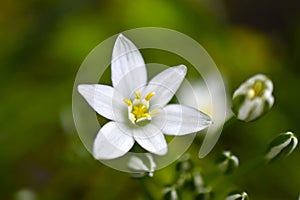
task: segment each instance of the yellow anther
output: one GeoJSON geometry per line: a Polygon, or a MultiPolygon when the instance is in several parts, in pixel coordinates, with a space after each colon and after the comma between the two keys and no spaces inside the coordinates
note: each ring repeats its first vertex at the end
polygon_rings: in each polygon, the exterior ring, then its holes
{"type": "Polygon", "coordinates": [[[131,100],[130,100],[126,98],[124,98],[123,101],[129,106],[133,105],[132,104],[131,100]]]}
{"type": "Polygon", "coordinates": [[[145,117],[149,120],[151,120],[151,115],[147,113],[145,113],[145,117]]]}
{"type": "Polygon", "coordinates": [[[145,98],[146,101],[149,101],[155,94],[155,92],[150,92],[145,98]]]}
{"type": "Polygon", "coordinates": [[[251,88],[248,92],[248,96],[251,100],[252,99],[254,98],[256,94],[255,95],[255,90],[251,88]]]}
{"type": "Polygon", "coordinates": [[[253,86],[248,92],[248,97],[251,99],[256,98],[254,97],[261,96],[263,93],[264,87],[263,82],[259,81],[256,81],[253,86]]]}
{"type": "Polygon", "coordinates": [[[143,105],[141,104],[137,106],[135,106],[134,105],[133,110],[132,112],[136,117],[138,119],[146,116],[144,115],[147,114],[148,109],[143,105]]]}
{"type": "Polygon", "coordinates": [[[139,90],[138,89],[135,93],[136,95],[136,99],[139,100],[141,96],[141,94],[139,90]]]}

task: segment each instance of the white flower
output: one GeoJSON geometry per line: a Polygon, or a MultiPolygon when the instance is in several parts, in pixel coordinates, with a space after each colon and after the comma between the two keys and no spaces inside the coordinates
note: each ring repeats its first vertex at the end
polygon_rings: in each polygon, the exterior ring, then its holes
{"type": "Polygon", "coordinates": [[[258,74],[248,79],[246,82],[245,82],[234,92],[233,96],[232,105],[232,109],[238,119],[248,122],[248,121],[252,121],[258,118],[264,114],[273,106],[274,102],[274,98],[272,95],[273,88],[273,84],[271,80],[262,74],[258,74]]]}
{"type": "Polygon", "coordinates": [[[147,84],[147,73],[144,61],[139,51],[132,42],[121,34],[117,38],[114,46],[112,55],[111,70],[112,87],[107,85],[93,84],[82,84],[78,86],[78,91],[95,111],[102,116],[111,120],[101,128],[94,141],[93,150],[93,154],[96,159],[112,159],[117,158],[127,153],[131,148],[135,141],[146,150],[157,155],[165,155],[167,152],[167,144],[163,134],[172,135],[185,135],[199,131],[207,127],[211,122],[209,117],[196,109],[178,104],[167,105],[181,84],[186,74],[186,67],[182,65],[168,68],[157,75],[147,84]]]}

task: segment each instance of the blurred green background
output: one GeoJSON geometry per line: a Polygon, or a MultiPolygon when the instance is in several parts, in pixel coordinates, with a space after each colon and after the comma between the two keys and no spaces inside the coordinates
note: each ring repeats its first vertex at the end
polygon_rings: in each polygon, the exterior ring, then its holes
{"type": "MultiPolygon", "coordinates": [[[[50,1],[26,0],[28,1],[3,0],[0,9],[0,63],[1,104],[0,109],[0,199],[139,199],[144,199],[141,182],[130,178],[127,174],[113,170],[94,160],[81,143],[73,124],[71,105],[73,83],[76,73],[85,57],[93,48],[108,37],[128,29],[149,26],[155,26],[173,29],[188,35],[198,41],[209,53],[216,63],[228,84],[228,90],[231,95],[241,82],[258,72],[267,74],[273,81],[275,86],[275,107],[260,120],[248,124],[240,122],[230,126],[224,131],[216,147],[209,156],[201,160],[197,159],[199,146],[192,147],[189,151],[195,158],[196,165],[202,169],[204,176],[210,177],[210,166],[215,156],[225,149],[230,149],[240,158],[241,166],[249,160],[263,154],[269,142],[280,133],[290,130],[298,133],[300,129],[299,120],[300,78],[300,14],[298,1],[219,0],[120,0],[103,1],[90,0],[84,1],[58,0],[50,1]]],[[[237,188],[247,191],[251,199],[260,200],[272,199],[279,200],[297,199],[300,191],[300,151],[298,147],[290,157],[241,175],[222,187],[237,188]]],[[[174,165],[160,171],[153,177],[162,184],[171,183],[174,176],[174,165]]],[[[154,189],[154,196],[161,196],[160,189],[154,189]]]]}

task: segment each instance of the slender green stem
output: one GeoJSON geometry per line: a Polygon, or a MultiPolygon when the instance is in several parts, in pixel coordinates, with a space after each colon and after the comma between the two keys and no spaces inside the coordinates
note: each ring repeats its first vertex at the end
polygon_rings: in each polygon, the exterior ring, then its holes
{"type": "Polygon", "coordinates": [[[147,183],[147,179],[149,178],[142,178],[140,180],[139,179],[140,185],[143,191],[143,193],[145,200],[152,200],[154,199],[151,193],[148,188],[147,183]]]}

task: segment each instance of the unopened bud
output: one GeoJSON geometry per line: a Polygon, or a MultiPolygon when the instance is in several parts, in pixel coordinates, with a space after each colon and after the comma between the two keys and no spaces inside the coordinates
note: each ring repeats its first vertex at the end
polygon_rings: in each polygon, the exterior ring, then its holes
{"type": "Polygon", "coordinates": [[[140,157],[134,156],[130,157],[128,164],[129,169],[132,171],[132,176],[137,178],[142,177],[143,177],[148,174],[151,178],[153,176],[156,166],[156,164],[152,155],[148,153],[144,154],[139,156],[140,157]]]}
{"type": "Polygon", "coordinates": [[[238,193],[239,192],[234,192],[230,194],[226,197],[226,199],[224,200],[248,200],[248,196],[246,192],[238,193]]]}
{"type": "Polygon", "coordinates": [[[221,171],[226,174],[231,172],[235,170],[239,165],[239,161],[238,157],[234,155],[229,151],[224,151],[220,159],[218,166],[221,171]]]}
{"type": "Polygon", "coordinates": [[[277,137],[271,142],[266,155],[266,159],[269,161],[279,156],[280,155],[287,156],[293,152],[296,147],[298,143],[298,140],[294,133],[290,132],[286,132],[281,134],[277,137]]]}
{"type": "Polygon", "coordinates": [[[171,187],[167,187],[169,188],[165,188],[164,191],[164,199],[167,200],[177,200],[179,199],[178,196],[176,189],[171,187]]]}
{"type": "Polygon", "coordinates": [[[247,122],[252,121],[258,118],[270,110],[274,103],[274,98],[272,94],[273,90],[273,83],[269,78],[262,74],[258,74],[248,79],[246,82],[245,82],[234,92],[232,102],[232,110],[238,119],[247,122]]]}

